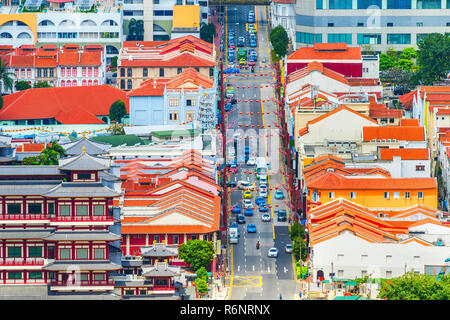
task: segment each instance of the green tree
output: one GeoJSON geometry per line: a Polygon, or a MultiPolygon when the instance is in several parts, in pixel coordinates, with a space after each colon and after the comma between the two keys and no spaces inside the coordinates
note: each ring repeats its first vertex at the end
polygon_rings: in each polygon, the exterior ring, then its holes
{"type": "Polygon", "coordinates": [[[409,60],[416,59],[417,57],[417,49],[416,51],[413,47],[409,47],[402,50],[400,56],[401,59],[405,59],[409,60]]]}
{"type": "Polygon", "coordinates": [[[179,246],[179,254],[180,258],[190,265],[193,270],[197,270],[202,267],[209,265],[214,257],[214,250],[213,243],[209,241],[203,240],[188,240],[188,242],[183,244],[179,246]]]}
{"type": "Polygon", "coordinates": [[[110,121],[115,121],[118,123],[120,123],[122,118],[127,114],[127,112],[125,104],[122,100],[119,99],[113,103],[112,104],[110,108],[109,113],[110,121]]]}
{"type": "Polygon", "coordinates": [[[58,163],[58,153],[54,150],[48,147],[41,151],[41,152],[37,157],[38,164],[41,165],[57,165],[58,163]]]}
{"type": "Polygon", "coordinates": [[[111,58],[111,68],[117,68],[117,66],[118,56],[115,56],[111,58]]]}
{"type": "Polygon", "coordinates": [[[280,58],[284,57],[287,53],[287,49],[289,44],[289,38],[287,33],[285,29],[280,25],[271,30],[269,38],[274,50],[276,53],[280,58]]]}
{"type": "Polygon", "coordinates": [[[306,238],[306,232],[303,227],[299,222],[295,222],[291,227],[289,233],[291,241],[292,239],[293,245],[293,253],[297,261],[301,259],[302,261],[306,261],[307,255],[308,250],[307,245],[304,239],[306,238]]]}
{"type": "Polygon", "coordinates": [[[34,88],[49,88],[51,87],[48,83],[47,81],[39,81],[34,84],[34,88]]]}
{"type": "Polygon", "coordinates": [[[31,88],[31,85],[26,81],[25,81],[21,80],[23,81],[19,81],[15,84],[15,88],[17,91],[21,91],[31,88]]]}
{"type": "Polygon", "coordinates": [[[209,276],[207,270],[203,267],[202,267],[197,270],[196,271],[196,279],[202,279],[206,281],[206,283],[209,279],[209,276]]]}
{"type": "Polygon", "coordinates": [[[197,287],[197,292],[200,294],[207,293],[208,291],[208,285],[206,281],[202,279],[198,279],[198,277],[195,281],[196,289],[197,287]]]}
{"type": "Polygon", "coordinates": [[[207,24],[203,22],[200,27],[200,38],[205,41],[211,43],[213,43],[215,35],[216,35],[216,28],[214,24],[215,23],[211,23],[207,24]]]}
{"type": "Polygon", "coordinates": [[[446,78],[447,74],[450,69],[450,33],[441,34],[439,33],[433,33],[421,39],[418,44],[418,48],[419,48],[417,56],[418,72],[419,78],[423,83],[428,85],[440,80],[446,78]]]}
{"type": "Polygon", "coordinates": [[[37,157],[26,157],[22,160],[22,164],[25,165],[39,165],[39,161],[38,161],[37,157]]]}
{"type": "MultiPolygon", "coordinates": [[[[5,91],[12,91],[13,87],[13,77],[16,75],[13,73],[8,71],[8,66],[6,62],[2,59],[0,59],[0,80],[3,84],[3,89],[5,89],[5,91]]],[[[0,85],[0,90],[2,90],[2,88],[0,85]]],[[[0,93],[4,93],[2,92],[0,92],[0,93]]]]}
{"type": "Polygon", "coordinates": [[[392,300],[450,300],[450,276],[445,276],[440,280],[438,280],[434,277],[427,275],[414,274],[413,272],[409,272],[400,277],[392,279],[385,279],[381,281],[381,285],[378,297],[383,299],[392,300]]]}

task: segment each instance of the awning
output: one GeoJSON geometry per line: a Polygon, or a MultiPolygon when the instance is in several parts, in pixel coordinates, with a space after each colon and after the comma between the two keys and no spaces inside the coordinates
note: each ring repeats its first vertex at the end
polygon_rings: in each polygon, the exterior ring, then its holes
{"type": "Polygon", "coordinates": [[[324,280],[321,282],[326,284],[331,282],[328,280],[324,280]]]}
{"type": "Polygon", "coordinates": [[[347,281],[346,283],[345,281],[345,286],[357,286],[357,282],[355,281],[347,281]]]}

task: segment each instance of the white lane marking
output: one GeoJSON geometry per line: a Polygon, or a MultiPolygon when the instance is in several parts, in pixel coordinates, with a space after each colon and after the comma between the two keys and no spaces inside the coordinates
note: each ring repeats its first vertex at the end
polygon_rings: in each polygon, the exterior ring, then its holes
{"type": "Polygon", "coordinates": [[[284,267],[284,272],[286,273],[288,270],[287,271],[286,267],[284,267]]]}
{"type": "Polygon", "coordinates": [[[252,265],[252,271],[255,271],[255,267],[256,266],[252,265]]]}
{"type": "Polygon", "coordinates": [[[268,271],[270,274],[270,266],[268,266],[268,271]]]}
{"type": "Polygon", "coordinates": [[[238,265],[237,271],[239,272],[240,270],[240,266],[238,265]]]}

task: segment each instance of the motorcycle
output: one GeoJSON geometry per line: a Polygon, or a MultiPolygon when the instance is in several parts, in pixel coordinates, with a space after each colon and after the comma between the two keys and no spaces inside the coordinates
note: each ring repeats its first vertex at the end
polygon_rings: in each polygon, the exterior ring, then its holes
{"type": "Polygon", "coordinates": [[[256,244],[256,249],[259,249],[260,245],[259,240],[256,244]]]}

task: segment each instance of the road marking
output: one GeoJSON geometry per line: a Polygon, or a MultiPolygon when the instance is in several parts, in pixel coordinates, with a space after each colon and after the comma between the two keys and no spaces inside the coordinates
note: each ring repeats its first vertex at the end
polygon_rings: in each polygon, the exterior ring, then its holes
{"type": "Polygon", "coordinates": [[[237,271],[239,272],[240,270],[240,266],[238,265],[237,271]]]}
{"type": "Polygon", "coordinates": [[[252,265],[252,271],[255,271],[255,267],[256,266],[252,265]]]}
{"type": "Polygon", "coordinates": [[[268,271],[270,274],[270,266],[268,266],[268,271]]]}
{"type": "Polygon", "coordinates": [[[285,266],[284,269],[285,274],[288,270],[285,266]]]}
{"type": "Polygon", "coordinates": [[[262,277],[260,276],[234,276],[236,277],[232,277],[230,284],[231,287],[261,287],[262,285],[262,277]]]}

